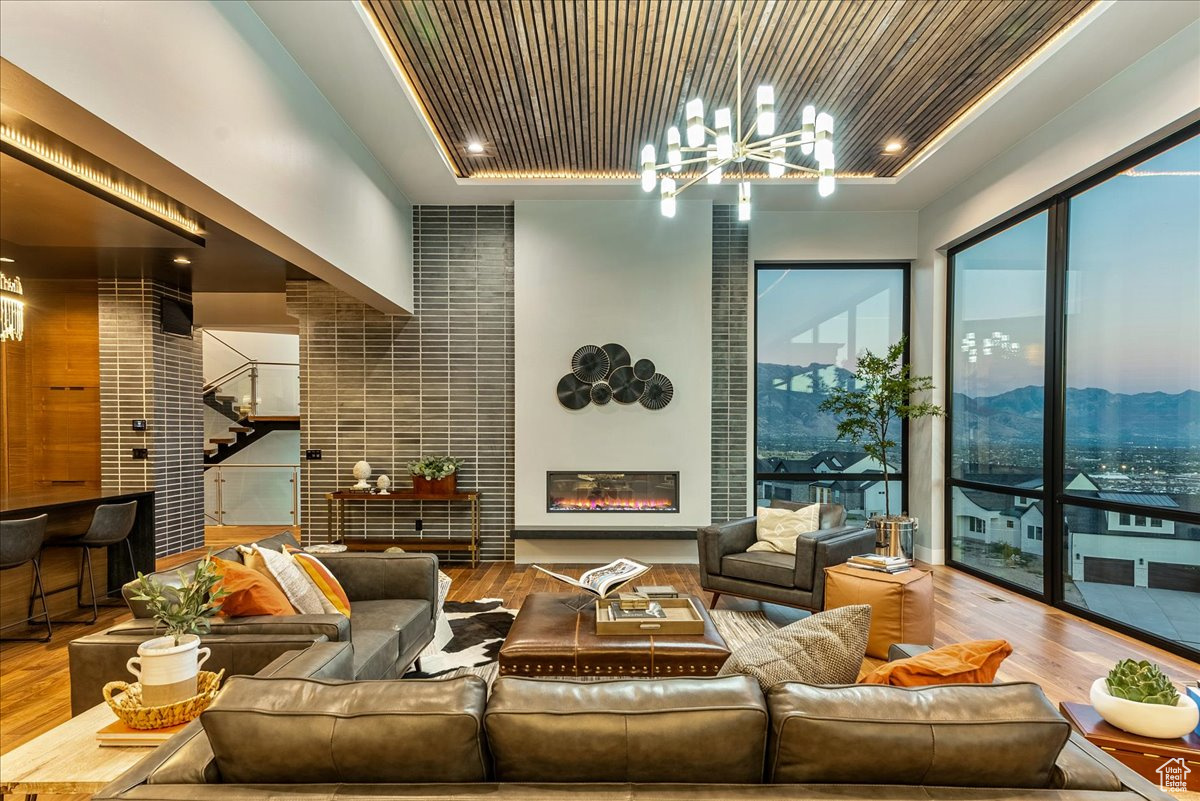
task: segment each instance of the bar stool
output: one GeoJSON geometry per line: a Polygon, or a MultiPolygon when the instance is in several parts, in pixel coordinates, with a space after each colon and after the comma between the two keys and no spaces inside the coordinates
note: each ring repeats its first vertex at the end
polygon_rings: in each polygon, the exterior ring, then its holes
{"type": "MultiPolygon", "coordinates": [[[[90,621],[61,619],[56,622],[68,622],[95,623],[98,618],[98,606],[92,567],[91,552],[124,542],[132,570],[136,576],[137,570],[129,537],[135,523],[137,500],[119,504],[105,504],[97,507],[88,530],[81,536],[75,539],[55,540],[45,543],[45,548],[82,548],[78,578],[77,583],[50,590],[51,595],[72,589],[77,590],[77,608],[85,608],[82,591],[85,565],[91,594],[91,606],[93,615],[90,621]]],[[[109,590],[106,596],[120,590],[109,590]]]]}
{"type": "Polygon", "coordinates": [[[49,642],[52,636],[52,627],[40,571],[39,557],[43,542],[48,516],[44,514],[34,518],[0,521],[0,572],[32,563],[36,593],[30,592],[27,619],[9,624],[0,628],[7,628],[24,623],[30,623],[34,620],[33,605],[35,597],[40,596],[43,607],[42,615],[48,632],[44,638],[22,637],[0,638],[3,641],[34,641],[49,642]]]}

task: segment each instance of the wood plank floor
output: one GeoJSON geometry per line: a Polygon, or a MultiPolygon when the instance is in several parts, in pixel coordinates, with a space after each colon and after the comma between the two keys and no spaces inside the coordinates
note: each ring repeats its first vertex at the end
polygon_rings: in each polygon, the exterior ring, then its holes
{"type": "MultiPolygon", "coordinates": [[[[935,567],[936,644],[987,638],[1005,638],[1015,649],[1001,670],[1000,679],[1033,681],[1041,684],[1052,701],[1086,700],[1091,682],[1122,657],[1144,658],[1159,663],[1172,678],[1196,680],[1200,665],[945,567],[935,567]]],[[[0,647],[0,755],[69,718],[69,697],[67,643],[72,639],[101,629],[128,617],[121,609],[106,609],[93,627],[76,624],[56,626],[53,643],[6,643],[0,647]]],[[[498,597],[515,609],[529,592],[561,591],[563,585],[531,568],[497,561],[474,568],[452,564],[442,566],[454,581],[449,600],[463,601],[498,597]]],[[[672,584],[682,590],[700,595],[698,568],[687,565],[659,565],[644,578],[647,583],[672,584]]],[[[222,547],[279,531],[227,527],[208,531],[209,547],[222,547]]],[[[754,602],[723,597],[718,608],[759,609],[754,602]]],[[[177,565],[201,554],[195,551],[160,560],[160,568],[177,565]]],[[[795,613],[782,607],[767,607],[768,613],[782,621],[795,613]]],[[[578,575],[586,565],[561,566],[561,572],[578,575]]]]}

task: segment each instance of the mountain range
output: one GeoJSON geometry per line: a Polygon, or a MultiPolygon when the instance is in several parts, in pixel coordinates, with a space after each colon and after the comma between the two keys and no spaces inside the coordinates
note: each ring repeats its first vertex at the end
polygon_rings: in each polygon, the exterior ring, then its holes
{"type": "MultiPolygon", "coordinates": [[[[1200,440],[1200,391],[1190,390],[1174,394],[1158,392],[1126,394],[1096,388],[1066,389],[1066,421],[1069,440],[1074,445],[1156,445],[1164,447],[1190,447],[1200,440]]],[[[757,365],[757,405],[760,442],[783,446],[788,443],[832,440],[836,435],[836,419],[817,410],[832,386],[849,386],[854,374],[833,365],[812,364],[806,367],[761,363],[757,365]],[[795,391],[782,391],[790,385],[795,391]]],[[[1044,391],[1042,387],[1028,386],[991,396],[977,398],[955,392],[953,402],[957,431],[963,433],[971,427],[994,444],[1037,445],[1043,440],[1044,391]]]]}

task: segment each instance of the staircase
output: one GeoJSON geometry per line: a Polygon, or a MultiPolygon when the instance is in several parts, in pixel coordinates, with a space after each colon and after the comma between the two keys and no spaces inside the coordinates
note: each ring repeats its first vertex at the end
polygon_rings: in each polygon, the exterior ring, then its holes
{"type": "Polygon", "coordinates": [[[220,463],[274,431],[285,430],[300,430],[300,415],[256,415],[255,402],[260,364],[273,364],[250,361],[205,386],[202,391],[202,402],[229,420],[228,433],[209,437],[204,445],[204,468],[220,463]],[[228,394],[228,388],[249,389],[238,394],[228,394]],[[252,399],[248,406],[238,401],[239,396],[252,399]]]}

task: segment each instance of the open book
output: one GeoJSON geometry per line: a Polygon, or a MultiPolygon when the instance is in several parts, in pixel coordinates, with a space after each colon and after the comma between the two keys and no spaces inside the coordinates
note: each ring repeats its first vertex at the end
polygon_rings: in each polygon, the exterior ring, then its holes
{"type": "Polygon", "coordinates": [[[602,598],[604,598],[630,581],[648,572],[651,567],[628,559],[621,558],[601,567],[586,571],[577,579],[534,565],[536,569],[561,581],[602,598]]]}

